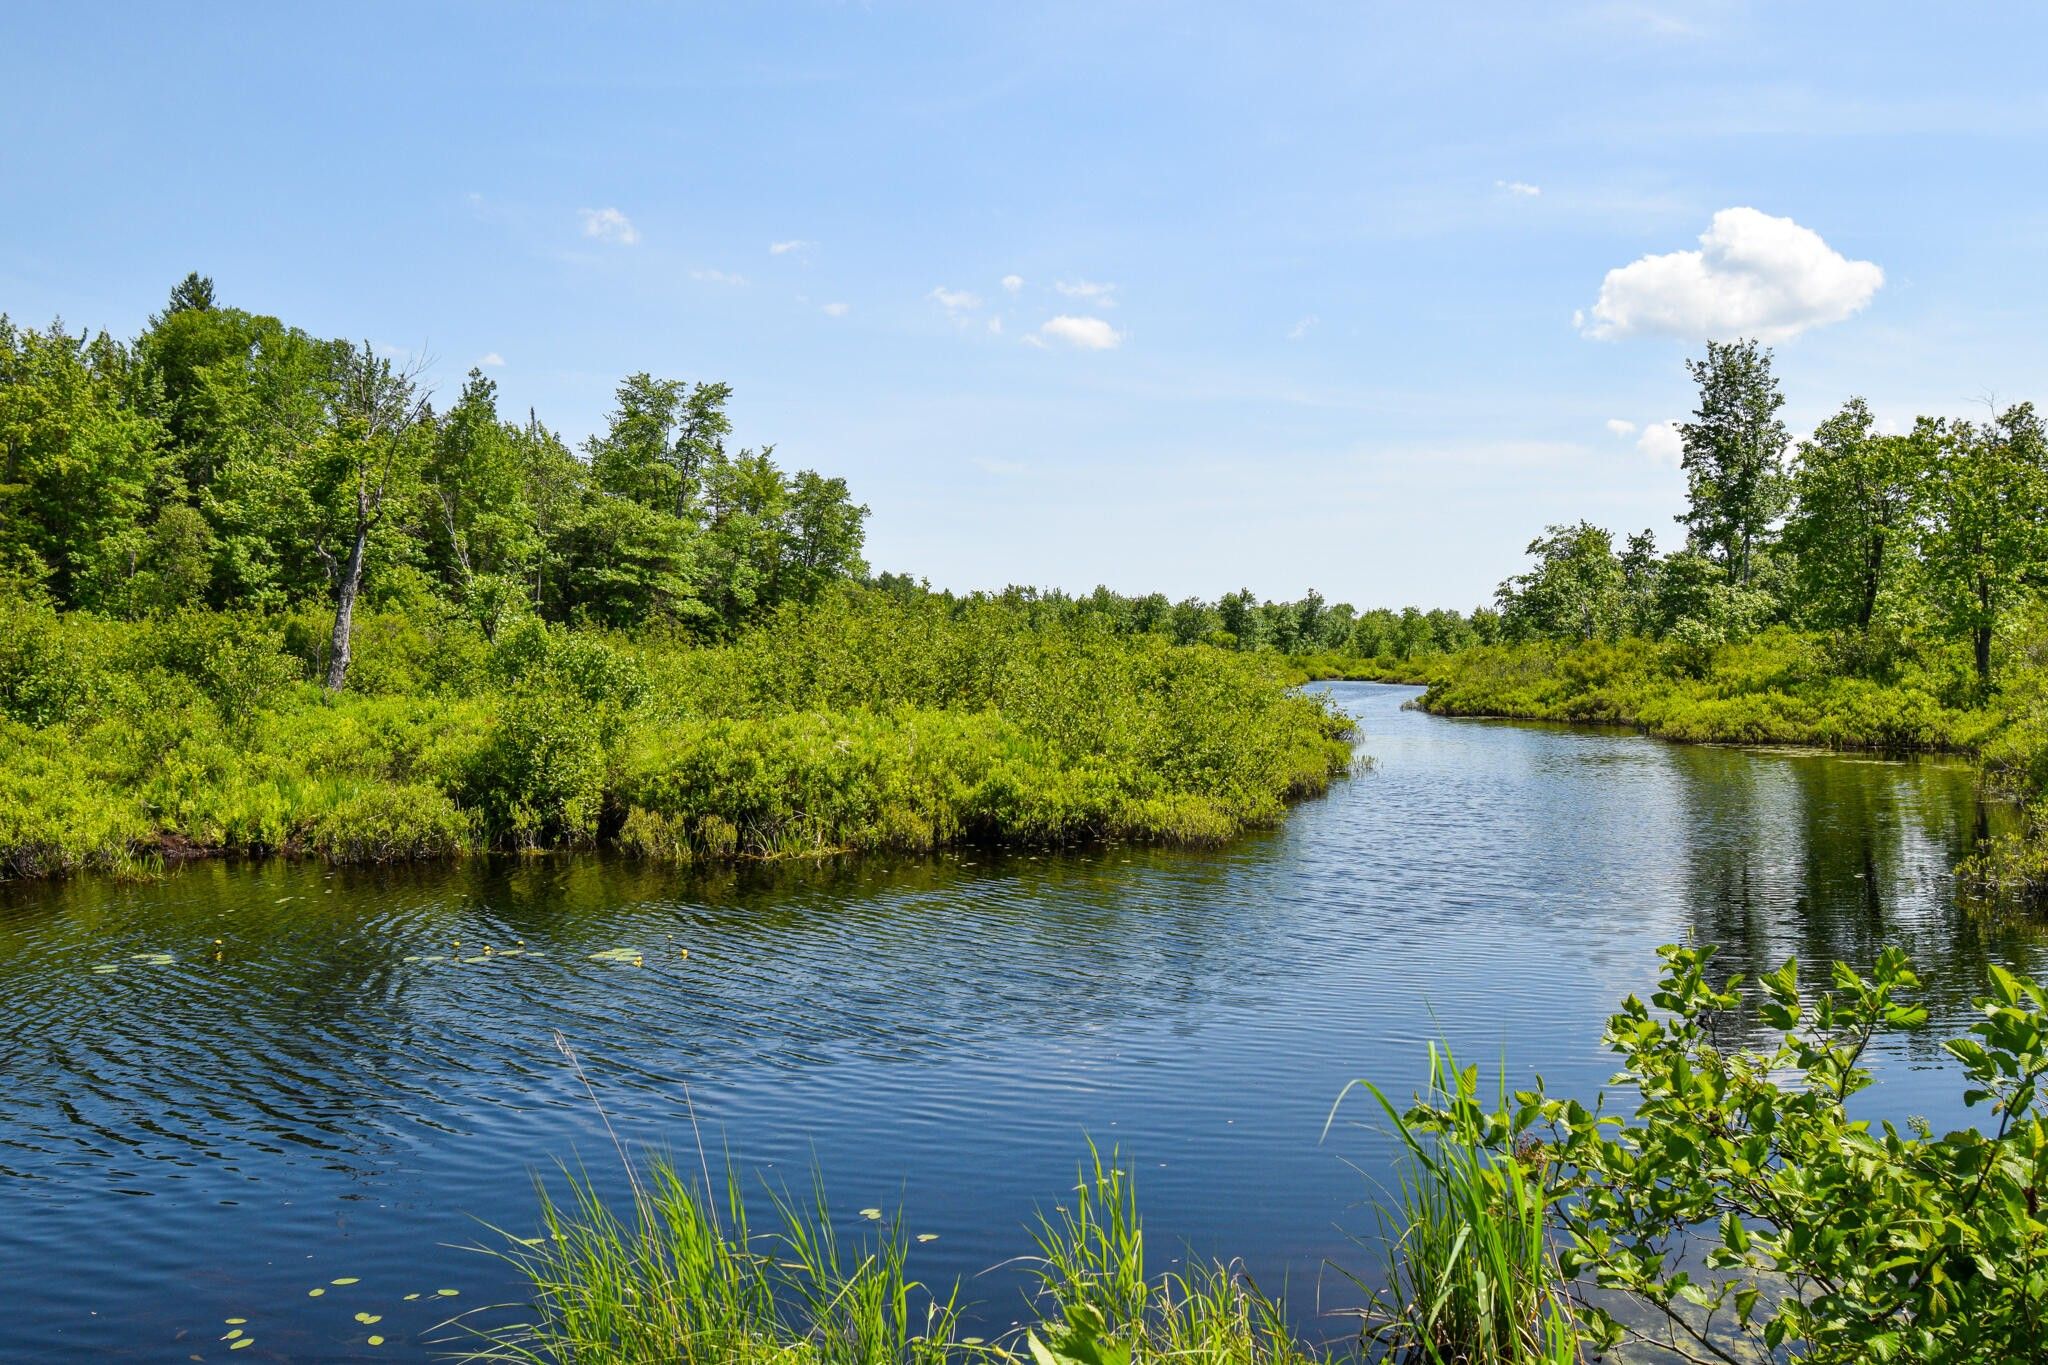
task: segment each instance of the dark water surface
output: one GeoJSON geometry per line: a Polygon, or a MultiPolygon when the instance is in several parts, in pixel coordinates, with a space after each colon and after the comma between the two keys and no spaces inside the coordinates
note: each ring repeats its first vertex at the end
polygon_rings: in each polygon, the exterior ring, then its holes
{"type": "Polygon", "coordinates": [[[195,866],[159,882],[0,888],[0,1359],[425,1359],[449,1314],[517,1296],[503,1267],[463,1247],[533,1223],[532,1172],[578,1156],[615,1188],[617,1163],[596,1110],[551,1039],[569,1040],[623,1140],[695,1156],[685,1083],[714,1161],[801,1188],[815,1162],[849,1227],[863,1206],[902,1207],[925,1279],[962,1278],[983,1324],[998,1329],[1021,1311],[1014,1279],[979,1273],[1028,1247],[1022,1225],[1068,1190],[1090,1134],[1135,1171],[1160,1267],[1182,1247],[1239,1257],[1315,1331],[1343,1331],[1316,1311],[1338,1298],[1325,1260],[1370,1270],[1368,1176],[1385,1172],[1389,1149],[1355,1095],[1319,1143],[1331,1102],[1354,1076],[1411,1089],[1432,1037],[1591,1096],[1610,1072],[1598,1035],[1615,1001],[1654,979],[1654,945],[1695,935],[1745,967],[1909,948],[1929,983],[1935,1030],[1885,1043],[1872,1103],[1894,1114],[1958,1115],[1935,1039],[1959,1028],[1988,961],[2041,968],[2039,937],[1981,927],[1952,908],[1947,871],[1987,818],[1965,766],[1668,745],[1618,733],[1434,719],[1399,707],[1414,689],[1338,685],[1374,764],[1269,832],[1207,854],[1120,849],[686,875],[593,858],[465,865],[424,871],[350,872],[281,864],[195,866]],[[224,1319],[240,1317],[257,1344],[229,1356],[224,1319]],[[620,947],[641,952],[644,966],[591,958],[620,947]]]}

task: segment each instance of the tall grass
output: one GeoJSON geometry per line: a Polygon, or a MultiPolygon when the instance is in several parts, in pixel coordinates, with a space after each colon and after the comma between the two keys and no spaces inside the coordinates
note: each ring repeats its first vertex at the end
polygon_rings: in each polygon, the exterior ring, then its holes
{"type": "Polygon", "coordinates": [[[540,1189],[540,1236],[508,1239],[503,1255],[531,1285],[531,1319],[487,1330],[470,1360],[535,1365],[710,1365],[969,1365],[973,1362],[1044,1365],[1312,1365],[1330,1359],[1291,1336],[1283,1309],[1235,1267],[1211,1262],[1178,1274],[1149,1275],[1134,1188],[1125,1172],[1093,1150],[1072,1198],[1035,1229],[1035,1325],[990,1342],[966,1333],[957,1287],[941,1292],[910,1277],[902,1222],[874,1223],[852,1240],[840,1231],[815,1180],[806,1201],[771,1195],[775,1226],[758,1231],[734,1175],[717,1194],[661,1159],[633,1176],[627,1211],[616,1213],[586,1176],[565,1172],[566,1197],[540,1189]]]}
{"type": "Polygon", "coordinates": [[[850,1242],[835,1229],[821,1192],[804,1205],[784,1196],[772,1199],[780,1225],[769,1234],[755,1232],[736,1178],[729,1175],[722,1196],[691,1182],[666,1161],[654,1161],[634,1183],[628,1216],[614,1214],[587,1178],[568,1173],[566,1203],[541,1190],[541,1236],[503,1253],[532,1284],[534,1319],[491,1331],[471,1360],[589,1365],[713,1365],[937,1365],[987,1354],[958,1340],[959,1314],[954,1298],[933,1295],[906,1273],[907,1240],[898,1222],[850,1242]]]}
{"type": "Polygon", "coordinates": [[[1026,1336],[1025,1349],[1038,1365],[1145,1365],[1192,1361],[1229,1365],[1304,1365],[1329,1358],[1294,1339],[1281,1304],[1265,1295],[1242,1269],[1214,1261],[1194,1263],[1187,1272],[1149,1276],[1135,1185],[1112,1154],[1108,1161],[1091,1144],[1089,1161],[1079,1172],[1072,1204],[1041,1215],[1035,1234],[1040,1307],[1046,1319],[1026,1336]]]}
{"type": "Polygon", "coordinates": [[[1390,1119],[1404,1151],[1391,1201],[1381,1207],[1386,1262],[1384,1285],[1374,1291],[1366,1335],[1386,1357],[1410,1365],[1568,1365],[1583,1358],[1562,1272],[1547,1236],[1552,1199],[1542,1149],[1510,1150],[1477,1099],[1478,1069],[1458,1069],[1450,1052],[1431,1045],[1427,1087],[1413,1108],[1403,1111],[1372,1083],[1362,1082],[1390,1119]]]}

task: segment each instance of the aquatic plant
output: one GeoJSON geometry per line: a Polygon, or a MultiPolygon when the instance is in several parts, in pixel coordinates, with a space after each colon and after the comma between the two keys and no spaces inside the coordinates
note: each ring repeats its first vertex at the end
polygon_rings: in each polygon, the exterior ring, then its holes
{"type": "Polygon", "coordinates": [[[1566,1365],[1583,1359],[1572,1301],[1552,1243],[1552,1205],[1558,1195],[1548,1153],[1540,1143],[1514,1144],[1501,1114],[1506,1108],[1505,1082],[1491,1110],[1480,1102],[1478,1067],[1459,1068],[1449,1050],[1431,1045],[1426,1088],[1404,1112],[1371,1082],[1359,1082],[1381,1106],[1403,1147],[1393,1194],[1380,1210],[1385,1267],[1383,1282],[1371,1290],[1366,1335],[1389,1359],[1421,1365],[1566,1365]]]}

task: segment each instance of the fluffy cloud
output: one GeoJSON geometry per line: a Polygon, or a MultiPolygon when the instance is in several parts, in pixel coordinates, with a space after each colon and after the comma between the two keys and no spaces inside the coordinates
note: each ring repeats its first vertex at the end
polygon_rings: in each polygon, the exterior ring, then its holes
{"type": "Polygon", "coordinates": [[[1637,423],[1623,419],[1608,419],[1605,424],[1607,430],[1615,436],[1625,438],[1637,432],[1637,423]]]}
{"type": "Polygon", "coordinates": [[[1514,197],[1539,197],[1542,192],[1540,186],[1528,182],[1518,181],[1496,180],[1496,188],[1514,197]]]}
{"type": "Polygon", "coordinates": [[[635,244],[639,239],[638,231],[629,218],[614,206],[600,209],[583,209],[579,211],[585,236],[617,245],[628,246],[635,244]]]}
{"type": "Polygon", "coordinates": [[[1092,301],[1101,306],[1115,306],[1114,292],[1117,285],[1084,280],[1056,282],[1055,287],[1062,296],[1092,301]]]}
{"type": "Polygon", "coordinates": [[[1319,319],[1316,315],[1311,314],[1298,319],[1288,330],[1286,334],[1287,339],[1291,341],[1299,341],[1305,338],[1319,323],[1319,319]]]}
{"type": "Polygon", "coordinates": [[[1092,350],[1104,350],[1116,348],[1124,339],[1124,335],[1101,318],[1066,315],[1060,315],[1052,318],[1042,325],[1037,335],[1043,339],[1061,342],[1079,349],[1092,350]]]}
{"type": "Polygon", "coordinates": [[[806,254],[816,247],[816,242],[803,239],[792,239],[770,243],[768,249],[770,254],[779,256],[793,253],[806,254]]]}
{"type": "Polygon", "coordinates": [[[821,311],[828,316],[836,318],[845,316],[850,310],[850,304],[835,301],[821,305],[821,311]]]}
{"type": "Polygon", "coordinates": [[[933,288],[928,297],[937,302],[950,313],[956,314],[980,308],[982,301],[979,296],[971,292],[963,290],[952,290],[941,286],[933,288]]]}
{"type": "Polygon", "coordinates": [[[1025,282],[1020,275],[1012,273],[1004,276],[1001,281],[1003,289],[1013,295],[1021,290],[1025,282]]]}
{"type": "Polygon", "coordinates": [[[1636,448],[1639,453],[1661,464],[1678,465],[1682,451],[1682,438],[1675,423],[1662,422],[1646,425],[1637,440],[1636,448]]]}
{"type": "Polygon", "coordinates": [[[1788,218],[1772,217],[1749,207],[1718,211],[1696,249],[1648,256],[1608,272],[1591,312],[1575,314],[1574,322],[1585,336],[1603,339],[1645,334],[1722,339],[1750,336],[1769,341],[1786,339],[1812,327],[1843,321],[1866,306],[1884,281],[1883,270],[1873,262],[1847,260],[1814,232],[1788,218]]]}
{"type": "Polygon", "coordinates": [[[481,367],[502,367],[507,363],[501,354],[494,351],[483,356],[477,364],[481,367]]]}

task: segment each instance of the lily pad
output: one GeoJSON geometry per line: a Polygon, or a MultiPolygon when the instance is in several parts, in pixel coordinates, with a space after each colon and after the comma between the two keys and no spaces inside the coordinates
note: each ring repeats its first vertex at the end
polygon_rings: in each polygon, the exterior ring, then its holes
{"type": "Polygon", "coordinates": [[[239,1350],[254,1344],[254,1338],[250,1337],[244,1337],[230,1344],[230,1350],[239,1350]]]}
{"type": "Polygon", "coordinates": [[[453,1297],[458,1296],[459,1290],[448,1288],[443,1288],[436,1291],[437,1295],[443,1297],[453,1297]]]}
{"type": "Polygon", "coordinates": [[[354,1316],[354,1320],[364,1325],[372,1325],[382,1320],[382,1315],[365,1312],[357,1312],[354,1316]]]}
{"type": "Polygon", "coordinates": [[[175,960],[172,954],[157,952],[132,954],[129,960],[150,965],[171,965],[175,960]]]}
{"type": "Polygon", "coordinates": [[[91,970],[96,974],[108,974],[116,972],[119,970],[118,964],[102,964],[93,966],[91,970]]]}
{"type": "Polygon", "coordinates": [[[325,1287],[316,1287],[308,1291],[308,1297],[318,1297],[323,1296],[326,1292],[325,1287]]]}
{"type": "Polygon", "coordinates": [[[382,1346],[385,1342],[385,1338],[380,1335],[370,1335],[367,1339],[367,1344],[374,1346],[382,1346]]]}
{"type": "Polygon", "coordinates": [[[920,1243],[926,1243],[937,1240],[939,1235],[932,1233],[922,1233],[916,1235],[916,1241],[920,1243]]]}
{"type": "Polygon", "coordinates": [[[333,1286],[344,1286],[353,1285],[359,1283],[359,1277],[340,1277],[329,1281],[333,1286]]]}
{"type": "Polygon", "coordinates": [[[859,1211],[860,1216],[866,1219],[878,1221],[882,1218],[882,1211],[878,1208],[864,1208],[859,1211]]]}
{"type": "Polygon", "coordinates": [[[628,948],[612,948],[589,954],[589,960],[595,961],[628,963],[640,960],[643,955],[639,950],[628,948]]]}
{"type": "Polygon", "coordinates": [[[223,1335],[220,1339],[224,1341],[232,1341],[244,1335],[242,1328],[232,1328],[230,1331],[223,1335]]]}

